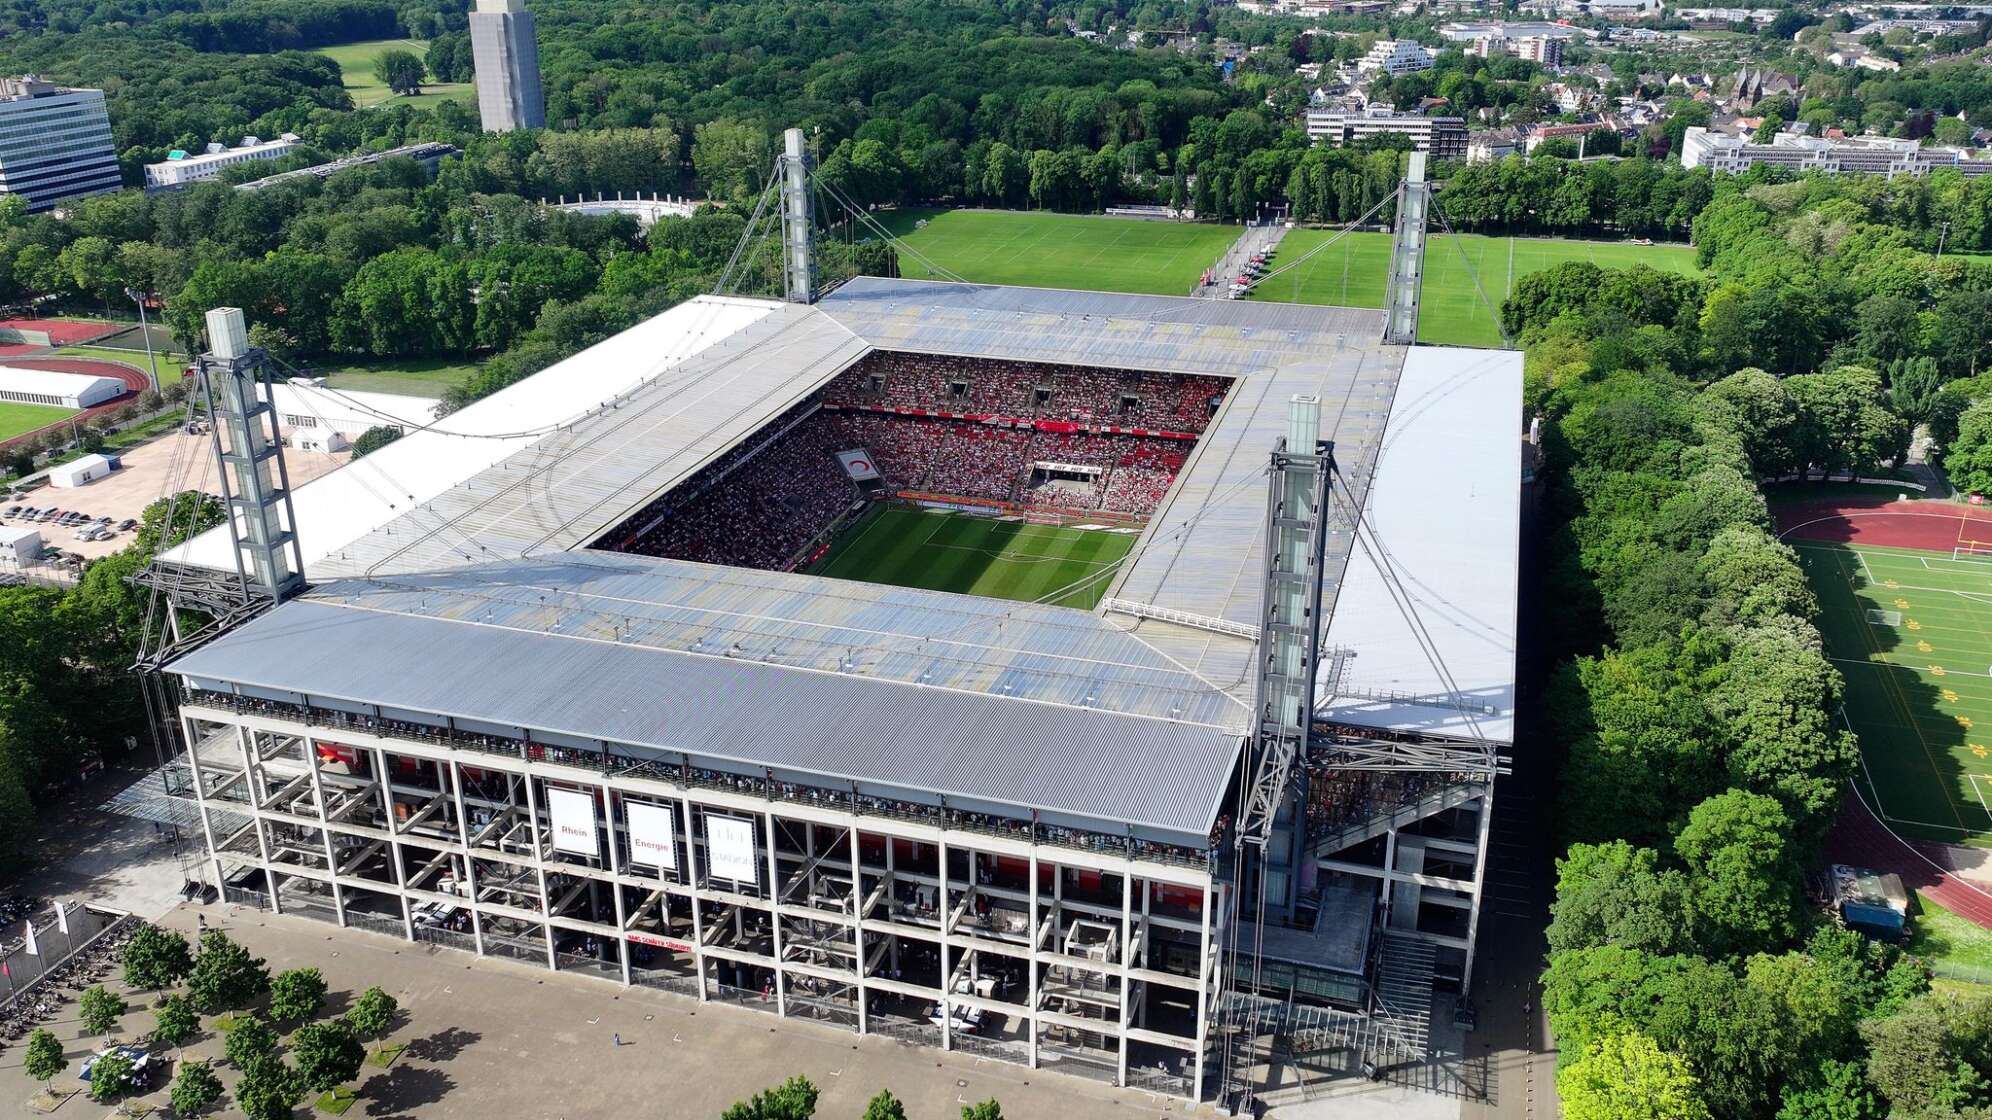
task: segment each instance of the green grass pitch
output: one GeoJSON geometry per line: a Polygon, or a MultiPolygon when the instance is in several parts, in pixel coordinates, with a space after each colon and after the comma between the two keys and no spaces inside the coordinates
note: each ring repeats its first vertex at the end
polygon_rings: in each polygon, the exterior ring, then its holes
{"type": "Polygon", "coordinates": [[[373,68],[376,58],[390,50],[404,50],[422,59],[428,46],[425,40],[395,39],[357,42],[315,49],[311,52],[331,57],[341,68],[342,84],[352,98],[354,105],[362,108],[376,106],[392,100],[417,106],[430,106],[443,101],[475,101],[475,87],[470,83],[431,83],[423,85],[418,95],[398,97],[374,75],[373,68]]]}
{"type": "Polygon", "coordinates": [[[60,421],[74,414],[74,410],[56,406],[6,402],[0,402],[0,440],[10,439],[60,421]]]}
{"type": "Polygon", "coordinates": [[[1090,609],[1103,595],[1116,565],[1132,549],[1137,534],[1027,523],[943,511],[877,506],[846,531],[811,571],[830,577],[956,593],[1090,609]]]}
{"type": "MultiPolygon", "coordinates": [[[[1502,345],[1497,319],[1487,304],[1498,307],[1521,277],[1569,260],[1588,260],[1602,267],[1625,267],[1639,262],[1664,271],[1695,273],[1693,248],[1684,246],[1437,234],[1427,242],[1419,325],[1419,341],[1430,344],[1494,347],[1502,345]],[[1485,291],[1485,302],[1474,284],[1475,274],[1485,291]]],[[[1358,307],[1382,307],[1389,266],[1390,234],[1360,232],[1348,234],[1309,261],[1257,287],[1253,299],[1358,307]]],[[[1272,263],[1274,267],[1291,264],[1335,234],[1327,230],[1293,230],[1283,239],[1272,263]]]]}
{"type": "Polygon", "coordinates": [[[1897,832],[1925,839],[1992,847],[1992,684],[1992,559],[1958,561],[1946,554],[1866,545],[1858,546],[1793,541],[1822,605],[1821,627],[1830,654],[1846,679],[1844,718],[1859,738],[1862,760],[1861,782],[1871,803],[1897,832]]]}
{"type": "MultiPolygon", "coordinates": [[[[940,267],[975,283],[1185,296],[1239,235],[1238,227],[1049,213],[963,210],[941,212],[913,210],[881,215],[887,228],[940,267]]],[[[901,254],[901,274],[913,279],[946,279],[909,254],[901,254]]]]}

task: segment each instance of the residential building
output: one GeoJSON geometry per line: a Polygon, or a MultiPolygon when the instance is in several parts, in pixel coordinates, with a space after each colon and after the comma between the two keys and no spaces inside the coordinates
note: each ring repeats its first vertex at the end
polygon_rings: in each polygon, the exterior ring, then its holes
{"type": "Polygon", "coordinates": [[[481,123],[487,133],[545,126],[545,117],[533,16],[524,9],[522,0],[477,0],[469,22],[481,123]]]}
{"type": "Polygon", "coordinates": [[[1532,36],[1520,38],[1489,35],[1474,39],[1467,53],[1484,58],[1512,56],[1548,67],[1561,67],[1563,57],[1564,37],[1532,36]]]}
{"type": "Polygon", "coordinates": [[[1674,14],[1692,27],[1703,29],[1721,29],[1736,24],[1767,25],[1776,17],[1778,9],[1769,8],[1728,8],[1674,8],[1674,14]]]}
{"type": "Polygon", "coordinates": [[[1636,20],[1659,15],[1661,10],[1660,0],[1586,0],[1587,14],[1606,20],[1636,20]]]}
{"type": "Polygon", "coordinates": [[[1864,54],[1854,59],[1853,64],[1856,68],[1885,73],[1891,73],[1900,71],[1901,63],[1880,55],[1864,54]]]}
{"type": "Polygon", "coordinates": [[[25,196],[30,213],[47,211],[60,201],[116,191],[122,185],[103,91],[95,89],[68,88],[31,76],[0,79],[0,194],[25,196]]]}
{"type": "Polygon", "coordinates": [[[1769,144],[1758,144],[1739,137],[1724,136],[1701,127],[1690,127],[1683,136],[1682,164],[1686,167],[1706,167],[1719,172],[1740,173],[1757,164],[1779,165],[1793,170],[1887,175],[1920,174],[1943,168],[1955,168],[1972,179],[1992,171],[1992,160],[1969,159],[1956,149],[1920,147],[1915,140],[1868,136],[1829,139],[1782,132],[1769,144]]]}
{"type": "Polygon", "coordinates": [[[1487,21],[1453,21],[1443,25],[1438,33],[1446,40],[1456,43],[1473,43],[1482,39],[1513,40],[1534,37],[1569,39],[1581,37],[1595,38],[1597,33],[1565,24],[1539,21],[1519,22],[1487,21]]]}
{"type": "Polygon", "coordinates": [[[1514,154],[1519,150],[1517,129],[1512,128],[1478,131],[1471,133],[1468,140],[1465,159],[1469,163],[1493,162],[1514,154]]]}
{"type": "Polygon", "coordinates": [[[1969,19],[1877,19],[1855,28],[1852,33],[1857,39],[1870,35],[1884,35],[1891,31],[1906,30],[1920,36],[1934,36],[1950,34],[1968,34],[1976,30],[1977,22],[1969,19]]]}
{"type": "Polygon", "coordinates": [[[1371,138],[1387,135],[1403,135],[1411,137],[1417,151],[1425,152],[1435,158],[1464,159],[1467,153],[1467,133],[1464,118],[1425,116],[1397,112],[1391,105],[1378,103],[1360,112],[1310,110],[1305,118],[1310,141],[1338,147],[1350,146],[1371,138]]]}
{"type": "Polygon", "coordinates": [[[1544,143],[1553,140],[1569,140],[1577,147],[1580,157],[1585,154],[1585,147],[1591,134],[1600,131],[1612,131],[1611,125],[1601,122],[1547,125],[1536,128],[1527,137],[1522,150],[1531,155],[1544,143]]]}
{"type": "Polygon", "coordinates": [[[1374,44],[1369,52],[1357,62],[1357,72],[1367,74],[1383,73],[1391,77],[1431,69],[1435,61],[1433,54],[1418,42],[1406,40],[1381,40],[1374,44]]]}
{"type": "Polygon", "coordinates": [[[216,178],[227,168],[245,163],[275,160],[289,153],[300,140],[295,134],[285,133],[275,140],[263,141],[254,136],[243,136],[241,144],[233,148],[219,143],[210,143],[201,155],[192,155],[182,150],[170,151],[166,161],[144,165],[147,189],[171,189],[216,178]]]}

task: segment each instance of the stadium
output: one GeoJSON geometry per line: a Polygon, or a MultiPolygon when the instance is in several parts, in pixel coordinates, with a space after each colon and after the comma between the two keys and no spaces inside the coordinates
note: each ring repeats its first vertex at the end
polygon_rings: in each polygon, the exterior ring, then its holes
{"type": "MultiPolygon", "coordinates": [[[[206,834],[206,874],[230,901],[407,939],[1198,1100],[1226,1095],[1266,1066],[1273,1041],[1378,1063],[1422,1059],[1429,1024],[1469,991],[1496,760],[1513,740],[1521,450],[1519,353],[1385,343],[1387,312],[858,277],[816,298],[696,298],[292,491],[249,393],[218,393],[233,517],[161,558],[153,577],[175,602],[213,609],[222,624],[162,659],[179,750],[170,768],[206,834]],[[1296,689],[1303,749],[1279,755],[1273,743],[1278,687],[1296,689]],[[1283,487],[1310,471],[1328,506],[1283,487]]],[[[217,311],[207,378],[254,377],[263,359],[217,311]]]]}

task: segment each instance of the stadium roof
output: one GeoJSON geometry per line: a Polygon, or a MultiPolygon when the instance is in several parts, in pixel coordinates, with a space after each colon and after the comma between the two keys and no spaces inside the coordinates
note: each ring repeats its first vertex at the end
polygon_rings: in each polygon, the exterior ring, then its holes
{"type": "MultiPolygon", "coordinates": [[[[221,681],[634,743],[970,797],[1196,833],[1208,829],[1249,721],[1264,538],[1265,469],[1295,393],[1319,395],[1348,504],[1334,507],[1328,571],[1340,588],[1325,641],[1349,653],[1328,718],[1359,726],[1505,741],[1512,737],[1521,363],[1519,353],[1381,345],[1381,311],[859,278],[810,307],[705,296],[664,314],[297,491],[297,510],[313,592],[175,664],[174,670],[221,681]],[[1229,376],[1238,379],[1108,593],[1123,607],[1095,612],[588,551],[590,541],[761,428],[873,349],[1229,376]],[[1403,588],[1446,671],[1434,668],[1391,592],[1403,588]],[[1348,511],[1361,506],[1389,564],[1356,546],[1348,511]],[[573,400],[607,401],[573,416],[573,400]]],[[[226,536],[208,533],[183,550],[190,562],[229,567],[226,536]]]]}
{"type": "Polygon", "coordinates": [[[649,747],[887,792],[887,788],[1200,836],[1210,828],[1241,743],[1233,730],[1166,714],[1172,708],[1210,720],[1230,705],[1103,620],[1081,612],[852,584],[828,588],[807,577],[591,553],[502,563],[424,577],[332,583],[266,614],[175,663],[173,669],[197,680],[531,729],[537,737],[566,736],[649,747]]]}

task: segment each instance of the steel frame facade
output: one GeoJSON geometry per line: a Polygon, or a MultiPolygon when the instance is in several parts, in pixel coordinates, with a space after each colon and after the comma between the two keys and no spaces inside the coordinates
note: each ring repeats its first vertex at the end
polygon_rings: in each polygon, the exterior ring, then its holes
{"type": "Polygon", "coordinates": [[[198,808],[212,871],[227,900],[421,941],[765,1011],[1198,1100],[1206,1094],[1225,900],[1209,869],[1048,844],[745,792],[664,771],[610,773],[527,755],[515,757],[205,705],[193,697],[179,711],[189,792],[198,808]],[[721,817],[753,822],[757,881],[744,884],[713,875],[706,822],[721,817]],[[549,791],[585,792],[597,804],[595,859],[556,849],[550,824],[549,791]],[[641,802],[671,813],[676,869],[662,871],[632,862],[627,807],[641,802]]]}

